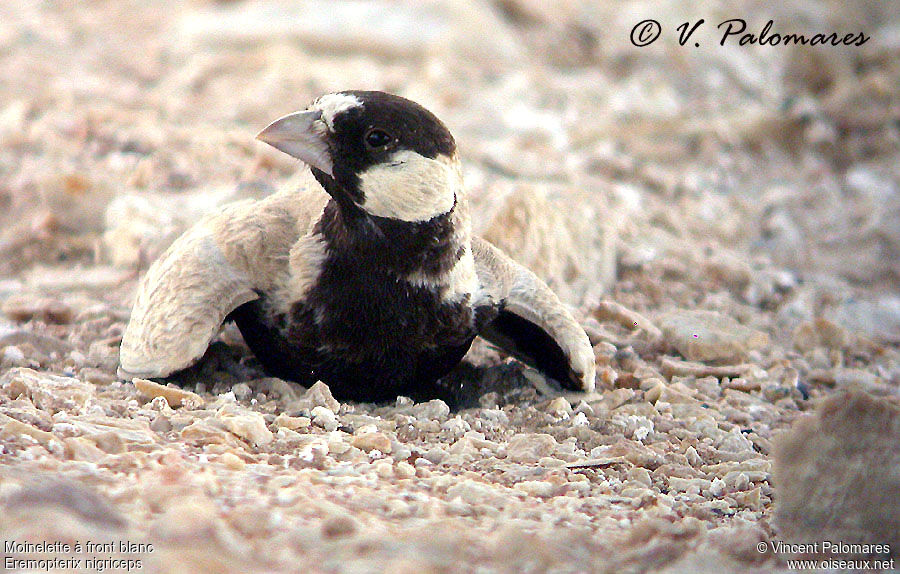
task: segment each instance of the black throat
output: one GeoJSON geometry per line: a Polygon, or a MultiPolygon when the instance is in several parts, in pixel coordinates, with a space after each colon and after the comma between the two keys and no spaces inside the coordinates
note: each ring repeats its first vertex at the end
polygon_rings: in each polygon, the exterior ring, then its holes
{"type": "Polygon", "coordinates": [[[315,231],[322,234],[329,249],[329,257],[352,259],[357,263],[359,272],[377,274],[384,271],[401,277],[414,273],[435,276],[448,272],[465,252],[456,234],[454,216],[455,205],[450,211],[423,222],[411,222],[369,215],[355,205],[348,209],[333,198],[327,205],[321,218],[316,225],[315,231]]]}

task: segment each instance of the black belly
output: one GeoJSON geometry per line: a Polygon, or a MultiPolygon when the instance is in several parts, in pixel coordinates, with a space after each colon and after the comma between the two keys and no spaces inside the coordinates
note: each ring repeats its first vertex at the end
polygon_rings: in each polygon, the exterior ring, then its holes
{"type": "Polygon", "coordinates": [[[231,314],[248,345],[270,375],[309,385],[318,380],[326,382],[336,397],[347,400],[376,401],[393,398],[401,394],[417,395],[416,390],[428,387],[455,367],[467,352],[476,334],[474,314],[466,299],[453,303],[442,302],[438,294],[425,289],[395,282],[388,286],[370,282],[362,285],[343,285],[341,289],[328,288],[326,276],[310,293],[305,301],[296,303],[287,312],[274,312],[265,297],[242,305],[231,314]]]}

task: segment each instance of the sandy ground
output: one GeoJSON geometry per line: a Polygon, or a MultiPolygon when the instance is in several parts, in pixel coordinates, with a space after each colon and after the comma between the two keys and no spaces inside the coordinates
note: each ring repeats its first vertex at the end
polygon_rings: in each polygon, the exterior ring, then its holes
{"type": "Polygon", "coordinates": [[[3,570],[187,572],[728,572],[783,570],[798,553],[822,559],[826,551],[774,551],[778,542],[862,541],[889,547],[839,555],[899,559],[900,427],[900,18],[888,3],[740,2],[435,1],[108,2],[52,3],[25,0],[0,4],[0,541],[3,570]],[[573,309],[592,337],[598,366],[597,393],[561,395],[532,373],[480,345],[454,378],[457,391],[443,400],[381,404],[338,403],[321,383],[309,389],[264,375],[234,329],[227,327],[204,361],[175,386],[116,379],[118,347],[138,279],[151,261],[194,220],[225,203],[311,182],[302,165],[252,139],[261,126],[327,92],[349,88],[390,90],[425,104],[447,123],[459,142],[478,231],[540,274],[573,309]],[[769,18],[772,33],[865,34],[861,46],[775,46],[722,38],[718,23],[738,17],[757,38],[769,18]],[[630,42],[633,27],[650,17],[662,24],[661,38],[641,49],[630,42]],[[682,46],[676,26],[705,20],[682,46]]]}

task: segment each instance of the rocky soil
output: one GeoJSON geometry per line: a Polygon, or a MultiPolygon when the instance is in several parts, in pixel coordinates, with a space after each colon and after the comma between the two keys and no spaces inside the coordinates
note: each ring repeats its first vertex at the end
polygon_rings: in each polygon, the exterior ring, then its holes
{"type": "Polygon", "coordinates": [[[131,2],[53,3],[25,0],[0,4],[0,537],[4,570],[47,570],[46,559],[61,571],[223,572],[734,572],[783,570],[792,554],[773,552],[772,543],[832,540],[889,545],[866,558],[900,558],[900,482],[900,79],[900,16],[886,4],[794,1],[776,8],[761,2],[540,2],[528,0],[131,2]],[[172,385],[116,379],[118,346],[138,279],[151,261],[196,218],[224,203],[310,182],[301,165],[253,140],[259,128],[326,92],[350,88],[390,90],[420,102],[446,121],[460,145],[477,230],[545,278],[574,310],[593,340],[599,373],[594,395],[568,394],[481,344],[452,378],[442,399],[374,404],[339,403],[321,382],[308,389],[265,376],[233,327],[227,327],[201,364],[172,385]],[[780,33],[863,32],[871,38],[863,46],[796,47],[720,44],[716,23],[741,17],[756,35],[770,18],[780,33]],[[664,31],[657,43],[638,49],[629,40],[632,28],[646,18],[658,19],[664,31]],[[702,18],[706,21],[683,47],[674,27],[702,18]]]}

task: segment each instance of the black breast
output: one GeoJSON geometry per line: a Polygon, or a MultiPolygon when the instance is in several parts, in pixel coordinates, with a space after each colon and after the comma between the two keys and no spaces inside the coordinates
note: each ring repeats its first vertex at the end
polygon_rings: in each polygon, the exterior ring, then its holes
{"type": "Polygon", "coordinates": [[[289,309],[279,312],[271,309],[265,298],[245,304],[232,314],[248,344],[269,372],[277,376],[308,384],[317,379],[326,382],[337,397],[358,400],[381,400],[404,394],[418,386],[430,384],[451,370],[464,356],[476,334],[475,317],[469,296],[447,301],[440,291],[401,279],[413,270],[427,268],[439,274],[454,265],[461,251],[438,221],[430,231],[425,221],[417,230],[408,230],[400,242],[391,242],[387,234],[401,231],[380,226],[361,231],[343,228],[332,229],[324,218],[318,229],[325,236],[328,252],[318,279],[303,300],[294,302],[289,309]],[[374,234],[360,244],[357,233],[374,234]],[[424,236],[415,241],[415,231],[424,236]]]}

